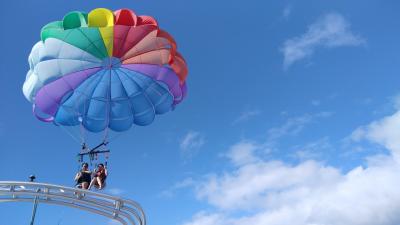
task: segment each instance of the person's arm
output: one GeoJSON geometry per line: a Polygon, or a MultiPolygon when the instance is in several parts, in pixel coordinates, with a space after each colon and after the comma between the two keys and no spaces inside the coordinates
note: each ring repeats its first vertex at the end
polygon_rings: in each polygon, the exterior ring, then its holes
{"type": "Polygon", "coordinates": [[[104,169],[104,172],[105,176],[108,176],[108,171],[105,167],[104,169]]]}
{"type": "Polygon", "coordinates": [[[76,175],[74,180],[76,181],[82,176],[81,172],[78,172],[76,175]]]}

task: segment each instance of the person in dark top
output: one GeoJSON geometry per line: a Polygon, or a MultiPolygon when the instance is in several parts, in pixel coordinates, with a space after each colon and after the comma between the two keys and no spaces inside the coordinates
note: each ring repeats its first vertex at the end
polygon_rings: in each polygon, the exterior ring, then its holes
{"type": "Polygon", "coordinates": [[[83,163],[82,165],[82,169],[77,173],[75,177],[76,185],[77,188],[86,189],[88,189],[89,185],[91,181],[91,176],[92,174],[90,170],[89,169],[88,163],[83,163]]]}
{"type": "Polygon", "coordinates": [[[88,189],[91,189],[92,186],[94,186],[100,190],[104,188],[105,184],[105,181],[108,175],[108,172],[104,165],[105,164],[99,164],[98,167],[95,172],[92,181],[91,181],[88,189]]]}

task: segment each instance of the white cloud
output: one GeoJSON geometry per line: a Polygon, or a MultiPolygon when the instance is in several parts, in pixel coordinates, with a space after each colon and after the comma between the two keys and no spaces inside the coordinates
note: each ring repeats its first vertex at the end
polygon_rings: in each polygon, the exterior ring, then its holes
{"type": "Polygon", "coordinates": [[[225,210],[252,210],[262,208],[282,207],[294,200],[304,195],[303,191],[318,186],[330,186],[334,181],[340,177],[338,171],[333,168],[325,167],[313,161],[308,161],[296,166],[287,165],[279,161],[262,161],[257,163],[251,163],[243,165],[233,172],[219,176],[215,175],[210,177],[207,181],[198,187],[197,192],[197,196],[201,199],[206,199],[208,203],[225,210]]]}
{"type": "Polygon", "coordinates": [[[390,150],[395,159],[400,160],[400,110],[394,114],[372,123],[367,126],[361,127],[355,130],[351,135],[351,139],[355,141],[360,141],[364,139],[374,142],[381,145],[390,150]]]}
{"type": "Polygon", "coordinates": [[[261,111],[259,110],[248,110],[250,111],[245,111],[241,113],[241,114],[238,118],[234,120],[233,124],[236,124],[242,122],[247,121],[251,118],[257,116],[261,114],[261,111]]]}
{"type": "Polygon", "coordinates": [[[278,225],[400,225],[400,162],[397,156],[400,152],[400,110],[394,114],[373,122],[354,131],[351,137],[354,141],[366,140],[387,148],[389,154],[369,156],[364,167],[356,166],[347,172],[343,172],[339,169],[314,160],[310,160],[293,165],[278,161],[265,160],[257,157],[254,153],[255,147],[250,144],[246,146],[241,142],[233,146],[228,153],[237,155],[233,152],[244,152],[244,159],[248,158],[252,159],[241,161],[235,157],[230,158],[236,167],[233,171],[209,175],[196,185],[196,195],[199,200],[207,202],[212,207],[207,211],[201,211],[183,225],[217,224],[222,225],[263,225],[267,224],[278,225]]]}
{"type": "Polygon", "coordinates": [[[238,165],[242,165],[247,163],[254,162],[258,161],[258,159],[255,155],[255,151],[260,148],[260,147],[253,143],[245,141],[242,141],[232,146],[229,150],[226,156],[230,159],[233,164],[238,165]]]}
{"type": "Polygon", "coordinates": [[[353,33],[350,29],[350,23],[341,15],[337,13],[331,13],[325,15],[314,23],[310,25],[306,33],[298,37],[292,38],[285,41],[281,50],[284,56],[284,68],[286,69],[295,62],[311,56],[317,48],[322,47],[331,48],[345,46],[359,46],[365,44],[365,40],[361,37],[353,33]]]}
{"type": "Polygon", "coordinates": [[[203,135],[198,132],[194,131],[190,131],[181,139],[180,143],[180,147],[182,154],[185,158],[189,158],[196,154],[199,148],[201,148],[205,143],[205,139],[203,135]]]}

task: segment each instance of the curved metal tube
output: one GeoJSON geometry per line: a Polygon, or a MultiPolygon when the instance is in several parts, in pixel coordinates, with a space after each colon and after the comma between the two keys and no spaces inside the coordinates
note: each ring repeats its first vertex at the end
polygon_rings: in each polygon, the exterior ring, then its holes
{"type": "Polygon", "coordinates": [[[123,225],[137,225],[138,222],[141,225],[146,225],[146,219],[144,211],[137,202],[112,196],[80,189],[73,188],[56,185],[41,183],[26,182],[0,181],[0,202],[27,202],[37,198],[40,203],[55,204],[79,209],[107,217],[108,218],[113,219],[119,222],[123,225]]]}

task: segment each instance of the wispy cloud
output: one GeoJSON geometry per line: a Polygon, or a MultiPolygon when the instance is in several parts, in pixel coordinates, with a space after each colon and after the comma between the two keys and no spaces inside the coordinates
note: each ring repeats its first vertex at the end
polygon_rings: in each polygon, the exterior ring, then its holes
{"type": "Polygon", "coordinates": [[[393,103],[394,107],[396,110],[400,110],[400,94],[395,95],[393,98],[392,96],[391,102],[393,103]]]}
{"type": "Polygon", "coordinates": [[[296,62],[305,58],[313,55],[316,49],[321,47],[330,48],[346,46],[359,46],[365,44],[365,39],[358,35],[353,33],[350,28],[350,24],[341,14],[335,13],[330,13],[325,15],[309,26],[307,32],[297,37],[292,38],[285,41],[281,50],[284,56],[284,68],[286,69],[296,62]]]}
{"type": "Polygon", "coordinates": [[[161,192],[161,196],[169,198],[174,196],[176,192],[180,190],[181,189],[189,187],[194,186],[195,182],[193,179],[194,178],[188,177],[190,178],[187,178],[174,184],[173,186],[161,192]]]}
{"type": "Polygon", "coordinates": [[[321,103],[321,101],[317,100],[312,100],[311,103],[313,106],[319,106],[321,103]]]}
{"type": "Polygon", "coordinates": [[[238,124],[238,123],[247,121],[253,117],[257,116],[261,114],[261,111],[256,109],[254,110],[243,111],[238,118],[237,118],[233,121],[233,125],[238,124]]]}
{"type": "Polygon", "coordinates": [[[287,120],[284,124],[278,127],[274,127],[269,129],[267,133],[268,133],[268,140],[269,142],[274,141],[284,136],[290,135],[291,136],[297,135],[298,133],[302,131],[305,126],[313,121],[318,118],[326,118],[331,116],[334,114],[331,112],[319,112],[321,113],[312,114],[308,114],[301,116],[289,118],[287,120]]]}
{"type": "Polygon", "coordinates": [[[375,116],[380,115],[387,115],[399,110],[400,110],[400,93],[396,93],[398,94],[391,96],[386,99],[386,102],[379,107],[378,107],[374,110],[372,112],[375,116]]]}
{"type": "Polygon", "coordinates": [[[311,122],[313,117],[310,115],[305,115],[303,116],[290,118],[282,125],[278,127],[270,128],[267,133],[268,133],[268,137],[269,141],[272,141],[280,138],[287,135],[295,135],[299,133],[303,129],[305,125],[311,122]]]}
{"type": "Polygon", "coordinates": [[[318,159],[334,150],[334,148],[330,142],[328,137],[324,137],[322,138],[305,144],[300,146],[295,146],[294,149],[294,154],[292,154],[292,156],[302,161],[313,159],[318,159]]]}
{"type": "Polygon", "coordinates": [[[293,7],[292,6],[291,4],[287,4],[284,8],[282,12],[282,18],[286,20],[288,20],[292,12],[293,7]]]}
{"type": "Polygon", "coordinates": [[[185,136],[181,139],[180,143],[180,147],[182,155],[186,158],[190,158],[194,156],[201,147],[205,144],[205,140],[204,136],[200,133],[196,131],[188,131],[185,136]]]}

